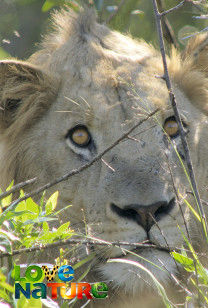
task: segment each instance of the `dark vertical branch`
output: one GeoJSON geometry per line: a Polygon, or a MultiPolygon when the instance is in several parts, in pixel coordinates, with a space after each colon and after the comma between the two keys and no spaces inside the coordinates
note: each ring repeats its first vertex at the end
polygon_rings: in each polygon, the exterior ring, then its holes
{"type": "MultiPolygon", "coordinates": [[[[165,38],[168,43],[173,45],[177,48],[179,48],[179,46],[172,27],[167,17],[165,15],[164,18],[162,20],[162,27],[164,35],[165,38]]],[[[163,0],[157,0],[158,8],[160,12],[164,11],[164,7],[163,0]]]]}
{"type": "MultiPolygon", "coordinates": [[[[161,20],[163,16],[172,11],[179,8],[179,5],[165,12],[160,13],[158,9],[157,0],[152,0],[153,4],[155,18],[158,35],[161,54],[164,68],[164,77],[169,94],[169,96],[174,113],[179,129],[181,139],[184,151],[187,167],[190,179],[191,184],[196,201],[199,211],[200,216],[203,224],[205,228],[205,232],[207,233],[207,224],[203,206],[201,202],[196,182],[194,172],[187,141],[181,119],[178,109],[176,99],[173,90],[168,70],[164,44],[162,27],[161,20]]],[[[180,2],[180,6],[186,2],[184,1],[180,2]]]]}

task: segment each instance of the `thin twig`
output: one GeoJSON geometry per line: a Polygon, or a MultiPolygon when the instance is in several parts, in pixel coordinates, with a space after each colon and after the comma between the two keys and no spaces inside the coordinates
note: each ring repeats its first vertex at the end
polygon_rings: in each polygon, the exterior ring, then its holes
{"type": "Polygon", "coordinates": [[[169,252],[174,250],[175,251],[179,251],[179,249],[172,247],[166,248],[168,247],[153,244],[139,243],[122,242],[120,241],[108,242],[100,240],[92,240],[72,239],[68,239],[64,241],[62,240],[53,243],[47,244],[43,246],[39,246],[28,248],[26,248],[15,250],[11,253],[7,252],[3,253],[0,254],[0,258],[17,255],[25,253],[31,253],[29,252],[39,251],[55,247],[64,246],[71,244],[96,245],[103,246],[118,246],[116,247],[125,246],[131,246],[137,248],[151,248],[169,252]]]}
{"type": "MultiPolygon", "coordinates": [[[[181,119],[178,109],[176,99],[174,94],[173,91],[168,70],[166,56],[162,30],[161,21],[161,13],[159,13],[157,4],[156,0],[152,0],[153,4],[154,11],[157,29],[158,35],[161,54],[164,68],[164,75],[166,83],[167,88],[169,93],[170,100],[174,113],[179,129],[180,136],[184,151],[187,167],[189,173],[191,186],[193,191],[195,195],[196,201],[199,211],[199,213],[205,225],[206,231],[207,233],[207,225],[206,218],[202,204],[200,198],[196,182],[193,168],[187,141],[185,133],[181,119]]],[[[182,1],[177,7],[182,5],[184,1],[182,1]]],[[[167,11],[172,11],[171,9],[167,11]]]]}
{"type": "MultiPolygon", "coordinates": [[[[182,282],[177,279],[176,276],[173,275],[169,270],[162,260],[159,259],[160,262],[165,269],[168,273],[171,279],[172,281],[173,279],[173,282],[181,288],[187,295],[192,296],[192,293],[187,289],[188,288],[184,286],[182,282]]],[[[175,306],[177,307],[180,305],[175,306]]]]}
{"type": "Polygon", "coordinates": [[[103,156],[117,145],[124,139],[128,137],[129,134],[155,114],[160,110],[156,109],[146,117],[133,126],[129,131],[125,133],[119,138],[111,145],[98,155],[92,160],[79,168],[72,170],[68,172],[64,175],[57,178],[51,182],[48,183],[38,188],[30,193],[24,194],[26,195],[22,197],[17,199],[10,204],[5,210],[2,215],[3,215],[9,211],[10,209],[15,207],[18,203],[23,201],[38,194],[55,185],[63,181],[65,181],[76,174],[80,173],[91,166],[96,162],[102,158],[103,156]]]}
{"type": "Polygon", "coordinates": [[[0,194],[0,200],[6,197],[15,192],[20,190],[22,188],[28,185],[35,183],[37,179],[37,177],[32,179],[31,179],[17,184],[12,187],[11,189],[0,194]]]}
{"type": "MultiPolygon", "coordinates": [[[[201,198],[202,203],[207,206],[208,206],[208,202],[202,199],[201,198]]],[[[190,195],[194,196],[193,192],[189,191],[186,191],[187,194],[192,194],[190,195]]]]}
{"type": "Polygon", "coordinates": [[[158,11],[158,13],[160,16],[161,17],[170,13],[182,7],[187,1],[188,0],[184,0],[182,1],[177,5],[175,7],[171,8],[170,9],[160,13],[158,11]]]}
{"type": "MultiPolygon", "coordinates": [[[[146,241],[140,243],[136,242],[116,241],[109,242],[98,238],[94,238],[92,239],[74,239],[60,240],[53,243],[51,243],[43,245],[40,243],[36,243],[36,245],[38,244],[39,246],[32,247],[28,248],[24,248],[16,250],[14,250],[10,253],[11,252],[0,253],[0,260],[4,257],[19,255],[26,253],[28,253],[45,250],[55,247],[77,244],[89,246],[89,245],[96,246],[96,245],[101,246],[113,246],[118,247],[122,249],[121,245],[122,246],[127,246],[135,248],[133,249],[140,248],[150,248],[163,251],[170,252],[176,251],[177,252],[181,252],[181,248],[169,246],[169,247],[156,244],[146,241]]],[[[206,257],[208,256],[195,252],[196,255],[206,257]]],[[[189,252],[190,250],[183,248],[183,250],[189,252]]]]}
{"type": "MultiPolygon", "coordinates": [[[[163,238],[165,242],[169,252],[170,251],[171,251],[169,244],[165,236],[163,231],[160,227],[154,216],[150,213],[149,216],[150,214],[150,216],[153,220],[155,224],[159,230],[159,231],[163,238]]],[[[175,265],[179,273],[179,267],[175,259],[173,258],[175,265]]]]}
{"type": "Polygon", "coordinates": [[[176,198],[177,206],[178,204],[181,214],[181,215],[183,219],[186,231],[189,241],[191,241],[191,240],[188,229],[187,223],[185,219],[183,211],[181,205],[178,194],[175,183],[173,175],[170,164],[169,163],[168,157],[166,153],[165,154],[167,161],[167,163],[169,171],[171,178],[172,183],[176,198]]]}

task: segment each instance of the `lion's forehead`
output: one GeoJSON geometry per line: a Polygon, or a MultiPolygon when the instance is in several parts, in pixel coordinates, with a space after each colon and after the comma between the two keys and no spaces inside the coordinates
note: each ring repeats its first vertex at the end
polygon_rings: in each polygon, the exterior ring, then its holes
{"type": "Polygon", "coordinates": [[[164,81],[156,76],[152,75],[151,70],[148,75],[148,66],[141,67],[139,64],[132,67],[131,64],[125,63],[116,69],[111,65],[102,60],[100,65],[94,69],[86,66],[81,71],[75,83],[73,81],[73,87],[70,87],[71,80],[66,73],[62,76],[63,82],[63,86],[59,95],[59,102],[56,108],[70,111],[74,111],[75,118],[77,117],[81,120],[85,119],[86,124],[93,126],[99,125],[103,122],[104,127],[107,117],[109,122],[121,121],[123,122],[144,117],[150,112],[157,108],[164,109],[169,108],[168,99],[168,92],[164,81]]]}

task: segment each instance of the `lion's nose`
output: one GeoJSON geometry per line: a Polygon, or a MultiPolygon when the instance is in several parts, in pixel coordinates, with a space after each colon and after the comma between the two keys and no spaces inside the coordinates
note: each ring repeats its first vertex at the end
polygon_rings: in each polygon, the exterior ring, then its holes
{"type": "Polygon", "coordinates": [[[135,221],[144,228],[146,232],[149,232],[152,226],[156,223],[162,218],[170,212],[173,207],[175,203],[175,199],[174,198],[169,202],[157,202],[149,205],[143,206],[144,205],[133,204],[126,206],[122,209],[116,205],[115,204],[111,204],[111,209],[121,217],[125,217],[128,219],[130,219],[135,221]]]}

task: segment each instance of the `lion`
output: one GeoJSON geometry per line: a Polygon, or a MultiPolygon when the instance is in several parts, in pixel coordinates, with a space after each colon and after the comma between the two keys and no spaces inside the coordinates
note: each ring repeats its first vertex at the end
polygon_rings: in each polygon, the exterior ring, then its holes
{"type": "MultiPolygon", "coordinates": [[[[97,23],[94,12],[90,9],[77,14],[67,8],[53,14],[53,29],[44,37],[39,49],[26,61],[14,59],[0,61],[0,134],[1,142],[0,187],[5,188],[14,178],[14,184],[37,176],[38,180],[28,191],[49,182],[54,179],[89,162],[117,140],[139,121],[146,118],[149,113],[156,111],[155,115],[146,120],[129,135],[88,168],[48,190],[49,194],[58,189],[60,193],[58,205],[60,209],[69,204],[73,204],[60,215],[61,222],[70,220],[72,226],[83,233],[87,225],[87,235],[110,242],[123,241],[130,243],[148,243],[147,247],[139,248],[131,245],[118,247],[91,247],[96,253],[95,264],[90,281],[106,281],[109,287],[109,299],[96,301],[96,307],[153,307],[164,307],[152,280],[148,273],[132,264],[121,263],[127,259],[139,263],[152,273],[168,290],[176,304],[181,300],[176,285],[171,278],[181,274],[179,267],[167,251],[171,247],[180,248],[184,244],[181,229],[187,237],[187,230],[194,247],[200,251],[201,247],[207,247],[203,233],[185,204],[178,201],[177,191],[193,205],[194,197],[186,192],[190,189],[182,164],[186,165],[185,156],[176,119],[169,100],[169,96],[163,76],[163,67],[160,53],[152,46],[141,40],[137,40],[97,23]],[[106,262],[118,258],[122,262],[106,262]]],[[[182,55],[175,50],[167,57],[170,76],[187,138],[201,198],[206,200],[207,196],[206,182],[208,174],[207,159],[208,154],[207,135],[208,91],[208,50],[206,46],[200,48],[205,38],[204,34],[191,39],[182,55]]]]}

